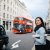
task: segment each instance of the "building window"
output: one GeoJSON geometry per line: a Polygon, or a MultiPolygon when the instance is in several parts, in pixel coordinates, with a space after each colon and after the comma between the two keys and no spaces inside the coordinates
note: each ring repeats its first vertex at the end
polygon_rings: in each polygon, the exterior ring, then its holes
{"type": "Polygon", "coordinates": [[[7,3],[9,3],[9,0],[7,0],[7,3]]]}
{"type": "Polygon", "coordinates": [[[9,11],[9,5],[7,8],[7,11],[9,11]]]}
{"type": "Polygon", "coordinates": [[[4,11],[5,9],[5,4],[4,6],[4,11]]]}
{"type": "Polygon", "coordinates": [[[7,19],[9,15],[7,13],[7,19]]]}
{"type": "Polygon", "coordinates": [[[12,15],[10,15],[10,19],[12,19],[12,15]]]}
{"type": "Polygon", "coordinates": [[[5,18],[5,13],[3,13],[3,18],[5,18]]]}
{"type": "Polygon", "coordinates": [[[12,6],[12,1],[11,4],[12,6]]]}
{"type": "Polygon", "coordinates": [[[14,4],[13,7],[15,8],[14,4]]]}
{"type": "Polygon", "coordinates": [[[16,11],[15,14],[16,16],[16,11]]]}
{"type": "Polygon", "coordinates": [[[13,13],[14,15],[14,11],[13,9],[13,13]]]}
{"type": "Polygon", "coordinates": [[[10,8],[10,12],[12,13],[12,8],[10,8]]]}
{"type": "Polygon", "coordinates": [[[5,3],[5,0],[4,1],[5,3]]]}

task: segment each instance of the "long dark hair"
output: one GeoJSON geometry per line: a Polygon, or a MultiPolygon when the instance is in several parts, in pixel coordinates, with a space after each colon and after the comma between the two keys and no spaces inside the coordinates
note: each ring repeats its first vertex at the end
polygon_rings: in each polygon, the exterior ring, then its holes
{"type": "Polygon", "coordinates": [[[36,23],[36,19],[39,18],[41,21],[41,23],[38,27],[37,24],[34,30],[36,32],[40,27],[44,27],[45,29],[45,25],[42,18],[40,17],[37,17],[35,20],[35,25],[36,23]]]}

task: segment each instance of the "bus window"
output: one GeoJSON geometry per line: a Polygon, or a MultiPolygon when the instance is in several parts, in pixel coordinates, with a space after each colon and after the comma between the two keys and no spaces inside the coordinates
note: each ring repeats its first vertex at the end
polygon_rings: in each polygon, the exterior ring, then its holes
{"type": "Polygon", "coordinates": [[[19,20],[23,20],[23,18],[21,17],[17,17],[14,19],[19,20]]]}

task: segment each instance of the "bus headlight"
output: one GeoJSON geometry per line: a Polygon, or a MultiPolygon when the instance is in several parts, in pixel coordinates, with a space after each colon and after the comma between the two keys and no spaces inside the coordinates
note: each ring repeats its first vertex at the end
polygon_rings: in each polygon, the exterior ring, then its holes
{"type": "Polygon", "coordinates": [[[20,30],[20,32],[21,32],[21,31],[20,30]]]}

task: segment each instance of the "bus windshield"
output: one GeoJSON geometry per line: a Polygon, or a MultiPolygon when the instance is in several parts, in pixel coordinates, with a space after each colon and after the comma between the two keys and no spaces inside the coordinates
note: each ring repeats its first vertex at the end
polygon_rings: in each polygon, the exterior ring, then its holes
{"type": "Polygon", "coordinates": [[[26,27],[24,25],[20,24],[14,24],[14,28],[16,28],[18,30],[24,29],[26,27]]]}

